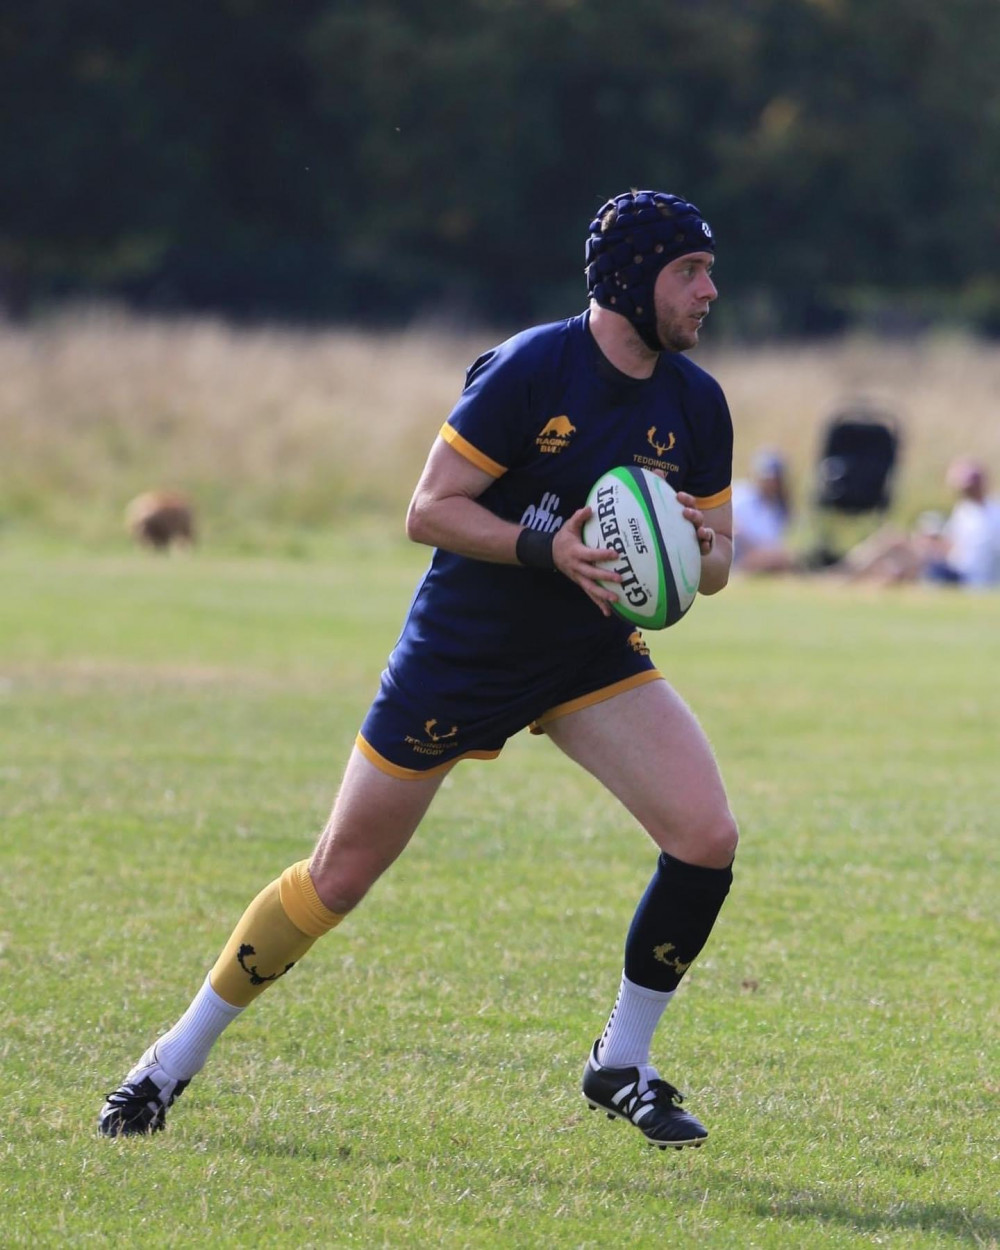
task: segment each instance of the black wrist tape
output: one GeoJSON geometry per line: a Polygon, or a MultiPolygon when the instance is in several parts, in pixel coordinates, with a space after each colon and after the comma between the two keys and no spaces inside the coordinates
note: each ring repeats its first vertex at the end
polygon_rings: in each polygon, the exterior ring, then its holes
{"type": "Polygon", "coordinates": [[[551,571],[555,569],[553,554],[554,533],[547,533],[525,527],[521,529],[516,542],[515,554],[519,563],[527,567],[551,571]]]}

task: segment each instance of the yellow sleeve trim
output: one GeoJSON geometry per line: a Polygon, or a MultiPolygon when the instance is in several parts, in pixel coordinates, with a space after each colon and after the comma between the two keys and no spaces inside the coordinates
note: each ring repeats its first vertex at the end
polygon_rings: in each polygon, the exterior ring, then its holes
{"type": "Polygon", "coordinates": [[[726,503],[731,499],[732,493],[732,488],[730,484],[723,490],[707,497],[695,497],[695,503],[700,510],[705,510],[720,506],[726,503]]]}
{"type": "Polygon", "coordinates": [[[455,429],[445,422],[440,431],[440,437],[474,465],[495,478],[503,476],[507,471],[506,467],[500,464],[484,454],[468,441],[455,429]]]}

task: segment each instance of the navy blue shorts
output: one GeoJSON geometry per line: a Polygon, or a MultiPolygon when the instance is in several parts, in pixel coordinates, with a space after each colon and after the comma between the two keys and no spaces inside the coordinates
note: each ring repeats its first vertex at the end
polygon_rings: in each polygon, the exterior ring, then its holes
{"type": "Polygon", "coordinates": [[[638,629],[614,645],[580,656],[555,656],[548,665],[519,666],[513,661],[491,668],[472,669],[429,656],[397,666],[391,663],[382,675],[380,688],[356,738],[359,750],[382,771],[396,777],[417,778],[444,771],[463,758],[496,759],[509,737],[530,725],[532,732],[542,733],[547,722],[661,677],[638,629]]]}

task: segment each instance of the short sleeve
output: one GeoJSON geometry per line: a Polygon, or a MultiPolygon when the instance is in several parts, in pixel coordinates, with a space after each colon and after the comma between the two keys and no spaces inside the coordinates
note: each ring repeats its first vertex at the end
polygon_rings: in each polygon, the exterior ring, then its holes
{"type": "Polygon", "coordinates": [[[721,506],[732,498],[733,425],[727,402],[720,386],[707,374],[700,370],[691,383],[686,403],[691,421],[693,455],[683,488],[694,497],[699,507],[705,509],[721,506]]]}
{"type": "Polygon", "coordinates": [[[532,427],[531,382],[523,352],[517,351],[513,340],[480,356],[469,368],[461,397],[440,431],[441,437],[468,460],[495,478],[499,478],[520,460],[532,427]]]}

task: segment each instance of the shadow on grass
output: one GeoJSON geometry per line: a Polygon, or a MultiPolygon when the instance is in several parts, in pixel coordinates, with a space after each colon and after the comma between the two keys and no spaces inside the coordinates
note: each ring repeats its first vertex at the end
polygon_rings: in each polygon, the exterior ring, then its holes
{"type": "MultiPolygon", "coordinates": [[[[626,1192],[632,1201],[643,1198],[656,1202],[668,1199],[682,1207],[703,1205],[707,1199],[733,1213],[788,1224],[796,1222],[836,1225],[858,1234],[922,1232],[943,1235],[980,1247],[1000,1246],[1000,1217],[983,1209],[956,1203],[903,1201],[871,1204],[805,1189],[786,1190],[733,1173],[697,1168],[693,1151],[681,1154],[653,1152],[656,1159],[674,1161],[677,1167],[625,1173],[603,1167],[600,1179],[588,1169],[585,1186],[619,1197],[626,1192]]],[[[444,1168],[455,1173],[453,1187],[494,1185],[499,1175],[515,1186],[563,1191],[581,1161],[535,1157],[517,1159],[492,1156],[487,1164],[455,1136],[449,1139],[456,1152],[445,1158],[409,1142],[409,1151],[387,1150],[370,1142],[352,1143],[351,1129],[345,1126],[338,1139],[335,1134],[323,1142],[302,1141],[295,1132],[275,1134],[253,1130],[243,1138],[240,1148],[253,1154],[291,1159],[300,1158],[339,1163],[349,1173],[352,1168],[407,1169],[444,1168]]]]}
{"type": "MultiPolygon", "coordinates": [[[[808,1221],[840,1225],[859,1233],[918,1231],[947,1234],[979,1246],[996,1246],[1000,1241],[1000,1218],[954,1204],[934,1202],[901,1202],[881,1208],[867,1206],[827,1195],[821,1196],[805,1190],[783,1195],[763,1186],[756,1186],[758,1193],[732,1205],[764,1218],[808,1221]]],[[[748,1184],[744,1178],[730,1177],[735,1192],[746,1191],[748,1184]]]]}

